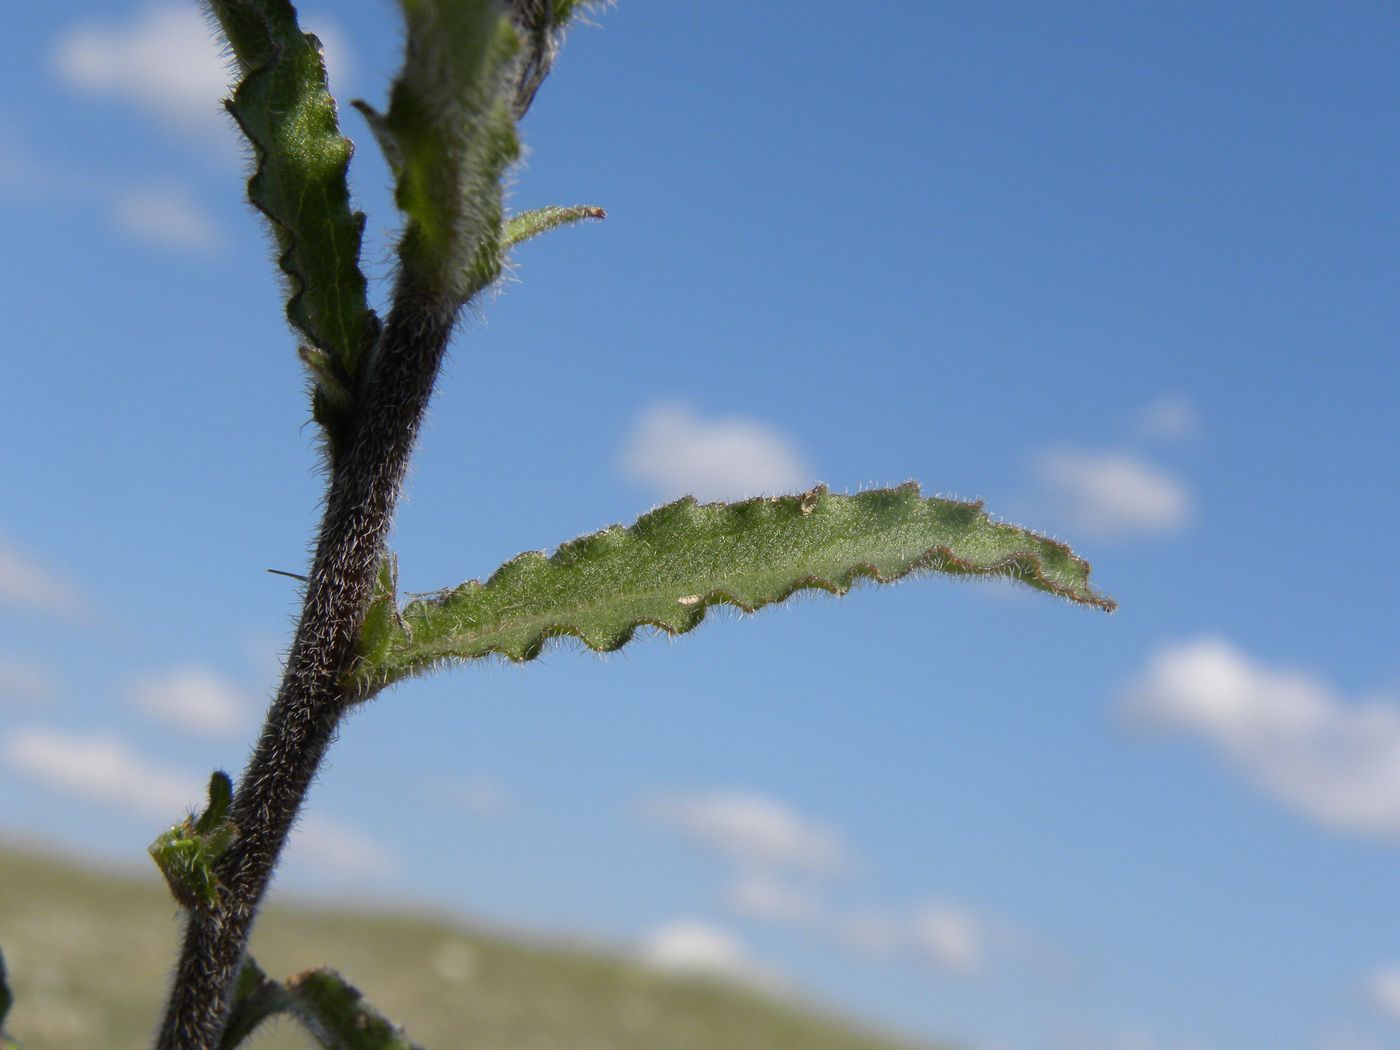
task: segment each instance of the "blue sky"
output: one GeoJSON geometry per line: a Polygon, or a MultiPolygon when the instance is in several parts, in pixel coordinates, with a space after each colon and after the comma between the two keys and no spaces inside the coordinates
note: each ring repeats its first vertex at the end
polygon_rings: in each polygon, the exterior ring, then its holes
{"type": "MultiPolygon", "coordinates": [[[[529,667],[488,664],[397,687],[347,722],[275,892],[394,897],[781,987],[887,1026],[988,1050],[1374,1050],[1400,1046],[1400,570],[1391,554],[1396,519],[1400,132],[1394,64],[1400,21],[1392,5],[836,5],[620,3],[577,31],[522,129],[530,154],[513,179],[512,207],[594,202],[609,219],[524,245],[510,281],[459,332],[414,465],[394,541],[406,590],[433,590],[692,491],[711,499],[828,483],[841,491],[913,479],[1072,542],[1122,608],[1110,618],[1010,588],[928,579],[711,623],[676,642],[649,637],[606,659],[561,644],[529,667]]],[[[217,104],[224,76],[191,5],[71,2],[21,6],[10,15],[0,117],[1,300],[9,327],[0,410],[0,836],[132,864],[215,766],[242,767],[296,606],[295,582],[263,571],[303,567],[319,494],[313,432],[264,232],[242,197],[243,155],[217,104]]],[[[351,0],[306,9],[341,97],[381,101],[399,55],[391,4],[351,0]]],[[[383,302],[395,228],[386,172],[357,114],[343,106],[375,295],[383,302]]]]}

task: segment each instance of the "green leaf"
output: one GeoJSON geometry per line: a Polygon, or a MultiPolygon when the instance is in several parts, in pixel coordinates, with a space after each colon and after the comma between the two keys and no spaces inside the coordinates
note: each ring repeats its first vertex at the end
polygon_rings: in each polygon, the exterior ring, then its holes
{"type": "Polygon", "coordinates": [[[232,796],[232,782],[224,771],[214,771],[209,782],[209,804],[198,819],[192,815],[160,835],[149,847],[149,853],[164,876],[173,895],[180,904],[190,909],[212,909],[218,905],[220,886],[212,866],[233,842],[237,834],[235,826],[226,819],[232,796]]]}
{"type": "Polygon", "coordinates": [[[520,152],[512,112],[512,74],[521,43],[510,17],[496,0],[401,0],[407,31],[405,66],[392,87],[388,113],[370,120],[391,164],[397,171],[396,202],[408,221],[399,251],[408,284],[462,304],[499,275],[502,225],[502,176],[520,152]]]}
{"type": "Polygon", "coordinates": [[[406,1033],[365,1000],[360,992],[333,970],[321,968],[304,972],[287,980],[286,987],[292,999],[293,1011],[323,1047],[329,1050],[423,1050],[406,1033]]]}
{"type": "Polygon", "coordinates": [[[697,627],[711,605],[726,603],[751,612],[808,588],[843,594],[860,578],[887,583],[924,570],[957,575],[1005,576],[1081,604],[1112,610],[1115,603],[1089,588],[1089,566],[1061,543],[988,518],[980,504],[921,497],[917,484],[850,495],[832,494],[822,485],[802,495],[702,505],[689,497],[649,513],[627,528],[617,526],[567,543],[550,556],[526,552],[501,567],[485,584],[473,580],[449,591],[412,600],[394,617],[394,594],[382,587],[373,601],[374,632],[361,635],[360,659],[349,675],[354,695],[363,699],[388,684],[452,660],[467,660],[497,653],[517,662],[535,658],[550,637],[573,635],[598,652],[619,649],[644,624],[677,635],[697,627]]]}
{"type": "Polygon", "coordinates": [[[502,249],[508,249],[551,229],[589,219],[601,220],[607,217],[604,209],[594,206],[577,205],[568,207],[548,206],[511,216],[506,222],[502,239],[502,249]]]}
{"type": "Polygon", "coordinates": [[[377,338],[378,320],[368,306],[366,282],[358,264],[365,216],[351,210],[346,175],[354,145],[340,134],[335,102],[329,93],[319,41],[299,29],[294,8],[285,0],[211,0],[210,5],[224,30],[243,75],[227,107],[254,148],[254,171],[248,182],[248,198],[269,219],[278,247],[278,263],[288,279],[287,318],[313,349],[302,357],[312,364],[314,415],[326,429],[333,450],[345,434],[350,410],[348,393],[356,390],[363,363],[377,338]]]}
{"type": "Polygon", "coordinates": [[[208,836],[213,834],[223,825],[232,801],[232,779],[222,771],[216,770],[211,776],[208,788],[209,804],[195,825],[195,832],[200,835],[208,836]]]}
{"type": "Polygon", "coordinates": [[[288,1013],[297,1019],[321,1047],[331,1050],[423,1050],[404,1032],[364,999],[361,993],[334,970],[321,968],[304,972],[280,984],[268,978],[252,958],[247,956],[240,972],[230,1017],[218,1050],[231,1050],[251,1034],[262,1022],[279,1013],[288,1013]]]}

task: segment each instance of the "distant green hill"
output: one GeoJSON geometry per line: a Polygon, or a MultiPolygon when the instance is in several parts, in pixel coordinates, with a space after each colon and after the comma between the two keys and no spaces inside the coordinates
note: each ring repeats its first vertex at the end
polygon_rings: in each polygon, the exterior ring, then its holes
{"type": "MultiPolygon", "coordinates": [[[[367,916],[350,910],[270,908],[263,912],[252,951],[269,974],[280,977],[321,964],[333,965],[429,1050],[911,1050],[914,1045],[859,1032],[848,1024],[728,985],[661,975],[627,960],[565,948],[528,945],[428,917],[367,916]]],[[[97,872],[63,861],[0,848],[0,939],[16,1001],[7,1026],[28,1050],[147,1050],[159,1012],[178,934],[178,911],[155,875],[138,879],[97,872]]],[[[262,1050],[306,1047],[310,1044],[290,1022],[274,1022],[250,1044],[262,1050]]]]}

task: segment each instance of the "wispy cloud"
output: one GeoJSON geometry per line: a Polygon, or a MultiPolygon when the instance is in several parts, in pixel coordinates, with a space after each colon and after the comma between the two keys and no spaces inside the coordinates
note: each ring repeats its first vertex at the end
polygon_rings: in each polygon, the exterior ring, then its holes
{"type": "Polygon", "coordinates": [[[250,725],[262,704],[258,700],[207,668],[192,665],[175,669],[164,674],[138,679],[127,686],[126,695],[133,707],[155,720],[177,729],[208,736],[226,736],[239,733],[250,725]]]}
{"type": "Polygon", "coordinates": [[[661,404],[644,411],[627,440],[619,463],[624,476],[653,488],[662,499],[691,495],[702,501],[737,499],[752,496],[781,494],[809,487],[814,479],[791,439],[762,422],[737,417],[702,419],[681,405],[661,404]]]}
{"type": "Polygon", "coordinates": [[[748,867],[758,869],[771,868],[829,872],[848,865],[846,849],[835,834],[819,824],[801,816],[778,800],[742,792],[661,796],[647,801],[642,809],[652,820],[678,830],[694,841],[748,867]]]}
{"type": "Polygon", "coordinates": [[[817,927],[823,922],[825,915],[824,905],[815,894],[804,888],[795,886],[768,872],[745,872],[732,884],[727,895],[727,903],[731,911],[741,915],[766,921],[802,927],[817,927]]]}
{"type": "Polygon", "coordinates": [[[91,612],[92,603],[88,596],[78,587],[0,537],[0,603],[26,612],[47,614],[69,619],[79,619],[91,612]]]}
{"type": "Polygon", "coordinates": [[[1028,962],[1043,970],[1049,953],[1007,923],[945,901],[929,900],[903,907],[851,907],[832,903],[832,877],[850,872],[854,865],[849,849],[835,832],[772,798],[741,792],[723,792],[710,794],[666,795],[650,799],[641,809],[650,819],[675,829],[699,845],[732,862],[732,878],[723,899],[728,911],[737,916],[799,931],[857,956],[906,962],[957,977],[980,977],[995,963],[1028,962]]]}
{"type": "Polygon", "coordinates": [[[980,971],[985,961],[987,936],[982,924],[967,911],[942,903],[924,905],[914,912],[910,926],[910,942],[914,949],[938,967],[961,975],[970,976],[980,971]]]}
{"type": "Polygon", "coordinates": [[[904,908],[874,908],[844,909],[834,906],[821,895],[768,875],[744,876],[733,884],[725,902],[738,915],[804,931],[857,955],[884,960],[900,960],[953,976],[967,978],[985,975],[995,956],[1004,961],[1016,959],[1036,961],[1028,939],[1012,930],[1004,923],[986,919],[965,908],[944,901],[930,901],[904,908]]]}
{"type": "Polygon", "coordinates": [[[0,198],[12,206],[82,208],[96,212],[116,232],[164,250],[185,253],[207,253],[217,248],[222,239],[219,226],[187,187],[166,177],[143,183],[123,183],[106,172],[64,171],[40,161],[21,139],[8,135],[0,137],[0,198]]]}
{"type": "Polygon", "coordinates": [[[1080,529],[1102,535],[1121,536],[1137,533],[1160,533],[1178,531],[1189,523],[1194,511],[1194,499],[1184,483],[1161,468],[1128,453],[1057,449],[1042,454],[1035,465],[1037,478],[1060,512],[1080,529]]]}
{"type": "Polygon", "coordinates": [[[205,788],[201,778],[165,768],[136,753],[120,738],[103,734],[85,735],[32,727],[14,733],[5,744],[5,762],[13,770],[57,790],[118,810],[168,822],[202,801],[205,788]]]}
{"type": "Polygon", "coordinates": [[[708,923],[696,920],[678,920],[659,927],[644,938],[638,947],[638,956],[652,966],[669,972],[707,976],[753,985],[768,990],[783,988],[786,983],[776,971],[756,961],[742,943],[732,934],[708,923]]]}
{"type": "Polygon", "coordinates": [[[1141,410],[1135,420],[1135,430],[1143,437],[1159,441],[1175,443],[1190,440],[1200,435],[1202,424],[1194,405],[1185,397],[1177,392],[1160,396],[1141,410]]]}
{"type": "Polygon", "coordinates": [[[435,780],[427,787],[427,792],[432,799],[447,806],[481,818],[499,818],[508,813],[512,807],[511,799],[505,789],[496,781],[478,777],[469,779],[457,778],[446,778],[435,780]]]}
{"type": "Polygon", "coordinates": [[[1365,989],[1368,1000],[1376,1009],[1393,1022],[1400,1024],[1400,965],[1388,965],[1377,968],[1367,980],[1365,989]]]}
{"type": "Polygon", "coordinates": [[[116,192],[109,202],[111,221],[116,228],[138,239],[164,248],[187,252],[206,252],[217,247],[220,239],[217,224],[203,209],[185,187],[174,183],[127,188],[116,192]]]}
{"type": "Polygon", "coordinates": [[[22,707],[42,705],[51,701],[57,693],[56,683],[49,668],[36,662],[22,659],[0,657],[0,706],[22,707]]]}
{"type": "Polygon", "coordinates": [[[52,67],[64,82],[81,93],[118,97],[181,131],[197,130],[232,139],[233,132],[220,104],[232,82],[231,63],[222,56],[206,19],[194,5],[166,3],[145,6],[128,23],[88,20],[70,27],[57,41],[52,52],[52,67]]]}
{"type": "Polygon", "coordinates": [[[392,877],[400,871],[402,862],[398,854],[379,841],[343,822],[312,813],[294,828],[289,840],[286,858],[291,868],[301,865],[315,869],[322,878],[328,874],[342,877],[344,881],[362,882],[392,877]]]}
{"type": "Polygon", "coordinates": [[[1382,702],[1349,702],[1321,680],[1299,670],[1273,667],[1257,662],[1223,639],[1206,638],[1161,649],[1126,693],[1125,710],[1140,724],[1192,734],[1206,741],[1262,790],[1315,821],[1334,828],[1389,840],[1400,839],[1400,705],[1382,702]]]}
{"type": "MultiPolygon", "coordinates": [[[[3,747],[3,761],[8,769],[57,791],[117,811],[168,823],[206,804],[206,778],[173,768],[137,751],[112,734],[77,734],[34,726],[12,734],[3,747]]],[[[286,856],[294,878],[297,867],[314,868],[320,877],[338,876],[350,881],[390,877],[401,868],[401,859],[383,844],[341,821],[313,813],[294,828],[286,856]]]]}
{"type": "Polygon", "coordinates": [[[951,976],[966,978],[980,977],[987,973],[995,955],[1006,961],[1027,956],[1027,940],[1002,923],[983,918],[969,909],[943,901],[929,901],[904,909],[863,909],[847,913],[830,912],[819,929],[849,949],[871,957],[908,961],[951,976]]]}

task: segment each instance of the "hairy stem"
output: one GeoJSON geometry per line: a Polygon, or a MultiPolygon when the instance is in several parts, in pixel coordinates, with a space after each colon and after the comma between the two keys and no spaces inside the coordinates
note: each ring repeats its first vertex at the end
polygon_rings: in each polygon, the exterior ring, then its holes
{"type": "Polygon", "coordinates": [[[238,837],[215,866],[222,890],[215,907],[191,909],[174,985],[158,1041],[158,1050],[214,1050],[218,1045],[256,913],[289,832],[346,706],[339,683],[355,656],[355,641],[367,607],[408,461],[455,319],[458,304],[422,290],[407,272],[402,276],[347,444],[335,462],[302,611],[284,676],[257,746],[239,783],[230,812],[238,837]]]}

